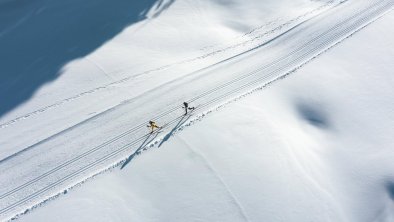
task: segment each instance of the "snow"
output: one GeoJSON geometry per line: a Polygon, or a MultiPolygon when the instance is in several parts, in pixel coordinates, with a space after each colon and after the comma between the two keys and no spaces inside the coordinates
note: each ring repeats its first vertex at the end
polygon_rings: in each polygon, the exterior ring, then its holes
{"type": "MultiPolygon", "coordinates": [[[[249,36],[230,42],[237,36],[244,34],[227,27],[221,23],[229,16],[217,12],[231,7],[206,1],[180,1],[172,5],[169,12],[164,11],[158,20],[145,20],[125,29],[113,39],[87,56],[73,60],[62,67],[58,74],[57,79],[50,83],[46,83],[36,91],[31,99],[24,101],[15,109],[1,116],[2,127],[15,126],[9,131],[10,136],[4,136],[0,143],[5,149],[0,150],[0,156],[5,157],[15,153],[23,147],[27,147],[77,124],[93,116],[132,98],[138,97],[179,77],[213,64],[239,52],[245,50],[270,38],[275,35],[308,18],[304,16],[282,27],[282,24],[287,24],[290,19],[309,13],[322,5],[317,3],[311,4],[301,1],[285,14],[269,14],[260,20],[255,22],[245,20],[250,27],[257,27],[270,21],[275,20],[270,26],[259,29],[256,33],[258,35],[271,30],[276,30],[271,34],[265,34],[256,41],[246,44],[245,40],[250,40],[249,36]],[[211,53],[235,44],[236,48],[227,53],[211,53]],[[217,48],[202,52],[198,49],[213,45],[217,48]],[[40,129],[40,135],[33,134],[36,129],[40,129]],[[231,41],[223,46],[216,46],[219,43],[225,43],[231,41]],[[32,134],[28,138],[21,135],[32,134]],[[206,32],[201,32],[202,27],[206,32]],[[11,140],[15,144],[9,144],[11,140]],[[185,18],[180,21],[179,17],[185,18]]],[[[21,81],[4,93],[13,96],[13,91],[18,90],[17,86],[30,79],[21,81]]],[[[273,3],[280,8],[285,8],[284,2],[273,3]]],[[[14,101],[12,97],[5,101],[14,101]]],[[[96,23],[87,25],[95,27],[96,23]]],[[[51,15],[42,15],[46,18],[51,15]]],[[[3,39],[4,45],[8,42],[3,39]]]]}
{"type": "Polygon", "coordinates": [[[394,52],[391,38],[394,32],[390,27],[394,14],[390,14],[288,78],[236,103],[231,104],[171,138],[167,144],[144,153],[122,170],[117,169],[83,186],[51,203],[47,207],[25,217],[26,221],[59,220],[71,221],[75,220],[120,221],[132,218],[137,221],[246,221],[280,221],[386,221],[394,221],[394,213],[392,193],[393,175],[391,170],[394,166],[392,161],[393,127],[393,93],[392,60],[394,52]],[[370,38],[377,39],[366,46],[361,44],[370,38]],[[378,58],[377,64],[370,64],[378,58]]]}
{"type": "MultiPolygon", "coordinates": [[[[237,78],[285,55],[354,13],[369,7],[364,19],[354,20],[331,35],[324,36],[293,56],[295,63],[278,63],[272,70],[279,70],[278,75],[242,90],[236,88],[259,77],[258,72],[245,81],[191,103],[198,108],[192,117],[176,119],[159,135],[139,139],[132,148],[86,172],[81,171],[75,178],[61,182],[27,204],[22,202],[13,211],[17,213],[109,167],[150,142],[158,141],[140,155],[131,155],[126,164],[99,175],[27,214],[20,217],[22,221],[273,221],[394,221],[394,185],[392,139],[394,128],[393,80],[392,74],[394,53],[392,24],[394,15],[391,11],[351,37],[347,37],[392,8],[392,1],[375,1],[389,5],[374,15],[373,1],[349,1],[342,4],[318,2],[302,1],[165,1],[161,4],[166,10],[157,13],[154,6],[145,14],[150,19],[132,25],[86,57],[72,61],[62,68],[63,72],[55,81],[41,87],[32,98],[0,118],[3,126],[0,139],[1,195],[99,144],[141,123],[145,124],[147,116],[153,116],[218,85],[237,78]],[[124,80],[144,70],[203,55],[234,44],[238,46],[208,57],[164,68],[124,80]],[[106,86],[88,94],[76,97],[37,114],[6,124],[17,117],[74,96],[83,91],[102,86],[106,86]],[[264,38],[244,43],[284,22],[314,9],[318,10],[264,38]],[[198,72],[192,72],[238,54],[242,56],[198,72]],[[266,41],[270,42],[268,47],[244,53],[266,41]],[[246,36],[242,35],[263,24],[269,25],[246,36]],[[260,90],[247,91],[272,81],[277,80],[260,90]],[[209,101],[233,91],[237,90],[214,103],[209,101]],[[277,79],[295,68],[299,69],[283,79],[277,79]],[[335,47],[312,60],[317,55],[334,45],[335,47]],[[173,129],[171,136],[164,136],[173,129]],[[158,104],[163,110],[156,110],[158,104]],[[268,21],[278,21],[271,25],[268,21]]],[[[84,158],[46,178],[42,178],[0,202],[2,208],[31,194],[73,172],[145,134],[142,130],[133,133],[116,142],[111,149],[95,152],[91,159],[84,158]]],[[[179,109],[170,118],[174,118],[183,111],[179,109]]]]}

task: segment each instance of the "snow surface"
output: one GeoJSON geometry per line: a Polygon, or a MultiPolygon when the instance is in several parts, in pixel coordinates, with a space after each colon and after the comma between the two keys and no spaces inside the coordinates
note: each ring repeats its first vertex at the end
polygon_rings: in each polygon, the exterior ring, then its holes
{"type": "Polygon", "coordinates": [[[394,78],[392,74],[394,53],[393,29],[394,13],[391,12],[383,18],[307,65],[296,73],[265,89],[214,112],[201,121],[177,133],[159,148],[155,147],[144,152],[122,169],[116,169],[91,181],[28,215],[22,217],[22,221],[124,221],[128,220],[139,221],[359,221],[394,221],[394,172],[393,151],[394,115],[394,78]]]}
{"type": "MultiPolygon", "coordinates": [[[[305,66],[297,72],[242,100],[232,100],[244,92],[274,80],[315,57],[391,9],[394,1],[347,1],[341,4],[337,1],[204,1],[153,1],[135,24],[113,33],[116,37],[98,41],[97,49],[65,65],[55,80],[38,87],[32,96],[0,117],[0,193],[1,219],[11,217],[40,202],[130,156],[122,166],[92,180],[20,218],[29,221],[326,221],[393,221],[394,181],[392,157],[393,133],[393,44],[392,12],[305,66]],[[143,128],[148,118],[175,107],[177,111],[161,121],[172,121],[161,133],[146,137],[144,129],[137,132],[129,130],[141,122],[143,128]],[[178,103],[196,96],[197,111],[191,117],[178,118],[182,111],[178,103]],[[123,146],[128,148],[85,172],[80,170],[123,146]],[[121,134],[121,138],[106,149],[84,155],[90,149],[121,134]],[[130,155],[157,139],[161,139],[140,155],[130,155]],[[249,77],[223,88],[219,85],[246,75],[249,77]],[[231,103],[219,110],[211,109],[227,101],[231,103]],[[198,97],[213,88],[217,90],[204,97],[198,97]],[[269,68],[260,69],[266,64],[271,64],[269,68]],[[268,78],[265,73],[275,74],[268,78]]],[[[22,18],[19,22],[0,31],[0,41],[5,46],[7,37],[20,27],[32,25],[22,18]]],[[[44,7],[34,13],[47,18],[44,7]]],[[[6,80],[7,92],[15,90],[6,80]]],[[[0,10],[5,5],[13,3],[0,1],[0,10]]],[[[58,4],[38,1],[44,4],[58,4]]]]}
{"type": "MultiPolygon", "coordinates": [[[[293,2],[287,0],[271,2],[269,7],[261,2],[257,4],[249,16],[242,16],[242,23],[248,31],[255,29],[251,34],[244,36],[245,32],[231,28],[228,13],[234,15],[238,13],[237,8],[252,4],[255,1],[235,2],[229,5],[219,1],[207,1],[177,1],[157,19],[140,21],[131,26],[126,28],[112,40],[107,42],[92,53],[84,57],[72,60],[61,68],[56,79],[49,83],[43,82],[43,86],[39,87],[31,99],[24,101],[13,110],[0,117],[0,128],[13,127],[4,131],[0,144],[4,148],[0,150],[0,158],[2,159],[24,148],[28,147],[122,103],[127,100],[141,96],[153,89],[158,88],[171,81],[218,62],[238,53],[254,47],[279,34],[310,17],[316,9],[325,10],[321,6],[331,7],[334,3],[311,3],[301,0],[293,2]],[[278,8],[278,12],[271,12],[268,7],[278,8]],[[39,128],[41,133],[33,133],[39,128]],[[254,10],[261,9],[264,13],[254,10]]],[[[14,84],[5,82],[9,90],[3,93],[12,96],[3,101],[5,108],[9,100],[13,103],[14,91],[18,91],[29,78],[20,80],[13,79],[14,84]]],[[[99,3],[97,8],[103,7],[107,6],[99,3]]],[[[242,11],[249,13],[249,7],[242,11]]],[[[52,15],[43,15],[45,19],[52,15]]],[[[77,38],[74,44],[80,44],[77,38]]],[[[87,23],[90,26],[99,25],[87,23]]],[[[6,38],[2,43],[7,44],[6,38]]],[[[25,66],[32,66],[27,62],[25,66]]],[[[8,72],[6,65],[4,72],[8,72]]],[[[41,76],[43,72],[37,71],[41,76]]],[[[27,31],[24,35],[31,34],[27,31]]],[[[14,51],[11,47],[10,54],[14,51]]],[[[89,1],[83,4],[89,5],[89,1]]],[[[60,3],[54,2],[55,6],[60,3]]],[[[117,14],[115,9],[112,13],[117,14]]],[[[14,71],[12,66],[9,70],[14,71]]],[[[33,72],[32,78],[36,76],[33,72]]],[[[64,32],[69,30],[60,30],[64,32]]]]}

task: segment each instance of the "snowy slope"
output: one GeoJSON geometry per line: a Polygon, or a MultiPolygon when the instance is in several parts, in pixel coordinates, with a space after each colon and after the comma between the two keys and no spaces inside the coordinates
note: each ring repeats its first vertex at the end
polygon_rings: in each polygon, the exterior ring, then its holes
{"type": "MultiPolygon", "coordinates": [[[[394,2],[390,0],[362,1],[320,1],[316,2],[302,1],[280,1],[260,3],[253,1],[226,2],[218,1],[185,1],[157,1],[144,15],[147,19],[139,20],[90,54],[61,67],[61,75],[53,82],[39,89],[32,98],[1,117],[0,158],[0,214],[2,219],[11,217],[112,166],[149,143],[160,139],[168,132],[194,117],[182,115],[181,102],[189,101],[197,107],[193,115],[197,115],[243,93],[282,77],[381,16],[392,8],[394,2]],[[148,119],[155,119],[160,124],[166,124],[162,132],[149,136],[145,127],[148,119]],[[239,14],[239,19],[233,19],[239,14]],[[278,8],[273,12],[272,7],[278,8]]],[[[247,220],[247,213],[240,207],[241,216],[247,220]]],[[[231,202],[237,204],[238,200],[232,196],[231,202]]]]}
{"type": "MultiPolygon", "coordinates": [[[[157,19],[143,21],[127,28],[118,36],[90,55],[70,62],[62,68],[62,73],[56,81],[43,87],[30,99],[12,111],[1,117],[0,125],[2,129],[6,128],[0,143],[4,148],[0,152],[2,158],[47,138],[124,102],[142,95],[171,81],[209,66],[254,47],[282,33],[319,12],[333,6],[333,3],[308,4],[301,1],[286,13],[280,10],[277,14],[267,12],[268,16],[258,16],[262,20],[253,22],[246,19],[243,23],[257,29],[243,37],[245,33],[237,32],[221,23],[229,16],[219,12],[229,7],[219,4],[207,4],[211,1],[196,2],[181,1],[173,5],[166,11],[157,19]],[[29,137],[21,136],[34,132],[40,128],[40,134],[29,137]],[[198,35],[201,29],[207,32],[198,35]],[[207,46],[212,46],[207,49],[199,50],[207,46]]],[[[274,4],[278,8],[284,8],[287,2],[274,4]]]]}
{"type": "Polygon", "coordinates": [[[78,221],[82,220],[105,221],[321,221],[394,221],[394,174],[393,151],[394,93],[393,89],[394,79],[392,75],[394,52],[393,31],[394,12],[387,15],[288,77],[266,88],[216,111],[174,135],[158,149],[153,147],[135,158],[121,170],[117,168],[78,188],[28,215],[21,217],[22,221],[78,221]]]}

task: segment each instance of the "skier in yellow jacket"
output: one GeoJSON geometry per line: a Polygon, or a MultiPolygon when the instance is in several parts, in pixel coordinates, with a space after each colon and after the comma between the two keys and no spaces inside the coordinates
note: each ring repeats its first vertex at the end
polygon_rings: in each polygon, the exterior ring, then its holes
{"type": "Polygon", "coordinates": [[[149,125],[146,127],[149,127],[151,129],[151,133],[153,133],[155,129],[158,129],[162,127],[157,126],[157,124],[153,121],[149,121],[149,125]]]}

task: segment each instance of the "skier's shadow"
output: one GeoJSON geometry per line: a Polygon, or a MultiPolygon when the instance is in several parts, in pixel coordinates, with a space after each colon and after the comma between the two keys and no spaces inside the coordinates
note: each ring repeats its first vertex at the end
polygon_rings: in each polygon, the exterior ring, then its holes
{"type": "MultiPolygon", "coordinates": [[[[159,134],[159,132],[155,132],[157,133],[147,135],[145,139],[136,151],[128,157],[124,163],[122,164],[121,169],[122,170],[125,166],[129,164],[132,159],[137,155],[138,155],[140,151],[144,149],[146,146],[147,145],[156,139],[159,134]]],[[[188,120],[189,120],[191,116],[189,115],[183,115],[176,125],[174,127],[169,133],[165,135],[163,139],[158,146],[159,147],[170,138],[177,129],[188,120]]]]}
{"type": "Polygon", "coordinates": [[[137,155],[139,154],[141,150],[142,150],[150,143],[155,140],[159,133],[157,131],[156,133],[147,135],[144,141],[143,142],[134,153],[130,155],[122,165],[121,167],[121,171],[126,165],[128,165],[131,160],[137,155]]]}
{"type": "Polygon", "coordinates": [[[169,139],[178,128],[188,120],[189,120],[191,116],[189,115],[183,115],[181,119],[179,121],[169,133],[165,135],[163,139],[158,146],[159,147],[169,139]]]}

